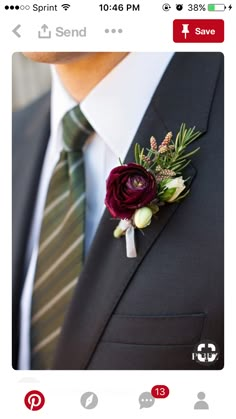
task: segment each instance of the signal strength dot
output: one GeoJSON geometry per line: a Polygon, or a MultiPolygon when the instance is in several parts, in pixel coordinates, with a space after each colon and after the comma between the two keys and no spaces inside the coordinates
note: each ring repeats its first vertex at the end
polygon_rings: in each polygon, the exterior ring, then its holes
{"type": "Polygon", "coordinates": [[[70,8],[70,4],[62,4],[61,7],[66,11],[70,8]]]}
{"type": "Polygon", "coordinates": [[[12,10],[16,9],[14,10],[19,10],[20,8],[20,6],[16,5],[17,6],[12,6],[14,5],[10,6],[6,5],[5,8],[5,10],[10,10],[8,9],[12,10]]]}

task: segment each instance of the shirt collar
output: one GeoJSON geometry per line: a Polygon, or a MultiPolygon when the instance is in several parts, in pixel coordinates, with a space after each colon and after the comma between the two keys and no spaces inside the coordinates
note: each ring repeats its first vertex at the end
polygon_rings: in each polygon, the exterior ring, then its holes
{"type": "Polygon", "coordinates": [[[51,69],[52,82],[51,107],[51,137],[55,137],[57,135],[60,124],[64,115],[78,103],[72,98],[64,87],[54,66],[52,64],[51,69]]]}
{"type": "MultiPolygon", "coordinates": [[[[80,104],[82,111],[96,132],[113,152],[117,158],[124,159],[141,121],[144,114],[159,83],[174,53],[141,53],[131,53],[124,58],[109,74],[98,83],[80,104]]],[[[51,118],[52,133],[56,132],[64,114],[77,103],[71,98],[63,86],[54,68],[52,72],[52,120],[51,118]]]]}

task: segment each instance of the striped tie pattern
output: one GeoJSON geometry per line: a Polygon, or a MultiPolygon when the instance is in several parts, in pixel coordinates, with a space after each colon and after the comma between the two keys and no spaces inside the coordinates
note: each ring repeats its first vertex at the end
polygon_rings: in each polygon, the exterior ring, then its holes
{"type": "Polygon", "coordinates": [[[83,265],[84,253],[85,201],[85,187],[84,164],[82,147],[89,136],[93,133],[93,129],[82,113],[78,105],[65,115],[63,119],[63,136],[64,148],[60,155],[60,158],[55,168],[49,185],[41,229],[38,255],[32,299],[31,320],[31,369],[50,369],[55,349],[67,309],[83,265]]]}

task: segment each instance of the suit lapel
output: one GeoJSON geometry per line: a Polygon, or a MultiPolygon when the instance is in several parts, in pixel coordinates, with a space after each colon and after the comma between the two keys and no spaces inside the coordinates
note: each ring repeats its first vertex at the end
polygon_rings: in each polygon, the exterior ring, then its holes
{"type": "Polygon", "coordinates": [[[35,203],[42,165],[47,144],[49,137],[49,113],[50,105],[49,94],[45,96],[25,110],[13,116],[13,152],[12,159],[13,163],[12,184],[12,227],[13,231],[12,246],[12,278],[13,282],[12,289],[12,302],[13,312],[12,316],[14,333],[13,334],[13,365],[16,369],[19,331],[18,325],[19,321],[19,310],[20,298],[25,277],[25,268],[24,264],[27,247],[28,235],[35,203]]]}
{"type": "MultiPolygon", "coordinates": [[[[177,209],[178,204],[171,204],[162,208],[158,215],[152,222],[151,226],[145,230],[143,235],[137,230],[136,235],[136,241],[138,257],[134,259],[127,259],[125,252],[125,244],[124,239],[114,240],[112,233],[117,222],[111,220],[111,216],[106,209],[102,218],[82,273],[79,279],[75,294],[62,331],[54,364],[54,369],[85,369],[110,318],[121,297],[145,256],[164,229],[166,225],[177,209]]],[[[179,53],[174,56],[159,86],[154,95],[127,155],[126,161],[133,161],[133,148],[136,141],[148,148],[150,135],[154,135],[159,141],[163,139],[166,133],[171,130],[176,134],[182,122],[186,122],[188,126],[196,126],[202,133],[206,131],[210,107],[219,70],[220,58],[218,54],[190,53],[179,53]]],[[[191,164],[185,176],[189,175],[193,178],[196,171],[191,164]]]]}

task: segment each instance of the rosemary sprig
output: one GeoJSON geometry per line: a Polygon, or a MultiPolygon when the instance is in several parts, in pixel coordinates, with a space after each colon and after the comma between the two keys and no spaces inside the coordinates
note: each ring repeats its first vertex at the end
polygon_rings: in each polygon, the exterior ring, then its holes
{"type": "Polygon", "coordinates": [[[145,150],[140,148],[139,144],[135,144],[135,162],[145,167],[147,170],[155,172],[155,167],[160,167],[164,170],[167,169],[179,174],[187,167],[190,162],[190,158],[200,150],[200,146],[190,152],[186,152],[187,147],[198,138],[201,134],[201,132],[195,130],[195,127],[191,128],[187,128],[185,123],[182,123],[179,131],[176,136],[175,141],[173,141],[171,132],[168,133],[157,149],[156,141],[154,137],[151,138],[151,148],[146,149],[147,153],[145,155],[145,150]],[[152,148],[153,141],[155,146],[156,147],[152,148]]]}

